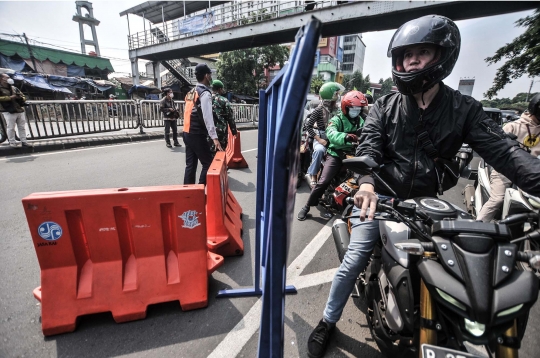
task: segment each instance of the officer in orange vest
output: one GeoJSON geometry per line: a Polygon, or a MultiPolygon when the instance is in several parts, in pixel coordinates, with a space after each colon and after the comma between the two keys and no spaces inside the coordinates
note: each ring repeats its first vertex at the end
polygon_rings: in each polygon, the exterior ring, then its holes
{"type": "Polygon", "coordinates": [[[198,84],[186,95],[185,100],[183,138],[186,148],[186,166],[184,178],[184,184],[195,184],[195,179],[198,161],[201,161],[202,169],[199,179],[199,184],[206,184],[206,175],[213,158],[210,148],[206,139],[208,135],[213,141],[217,150],[223,151],[218,139],[214,123],[212,111],[212,94],[209,86],[212,82],[211,69],[204,63],[196,65],[195,74],[198,84]]]}

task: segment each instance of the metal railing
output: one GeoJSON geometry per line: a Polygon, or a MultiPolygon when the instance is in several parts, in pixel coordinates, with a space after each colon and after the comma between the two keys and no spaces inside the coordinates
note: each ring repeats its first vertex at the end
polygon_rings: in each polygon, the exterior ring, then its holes
{"type": "MultiPolygon", "coordinates": [[[[64,100],[60,101],[27,101],[28,106],[24,107],[27,121],[27,137],[31,140],[66,137],[118,131],[128,129],[164,127],[164,123],[159,100],[121,100],[109,101],[105,100],[85,101],[73,101],[64,100]]],[[[250,124],[255,127],[258,125],[258,105],[231,103],[236,124],[250,124]]],[[[183,126],[184,101],[174,101],[181,114],[177,121],[178,125],[183,126]]],[[[5,122],[0,117],[0,143],[4,142],[7,138],[5,122]]]]}
{"type": "MultiPolygon", "coordinates": [[[[163,117],[160,111],[160,100],[143,100],[139,102],[140,104],[140,109],[142,124],[144,128],[164,127],[163,117]]],[[[235,123],[242,123],[246,124],[250,122],[253,126],[257,126],[259,104],[241,104],[231,103],[235,123]]],[[[179,110],[181,114],[180,118],[178,118],[177,123],[179,126],[183,126],[183,116],[185,101],[175,101],[175,105],[179,110]]]]}
{"type": "Polygon", "coordinates": [[[313,10],[335,6],[339,6],[338,1],[321,0],[310,4],[303,1],[235,1],[196,12],[185,17],[167,21],[157,25],[150,29],[132,34],[128,38],[128,45],[131,50],[198,35],[217,31],[296,14],[307,11],[306,6],[314,6],[313,10]],[[188,31],[191,26],[192,31],[188,31]],[[194,25],[196,19],[197,25],[194,25]]]}
{"type": "Polygon", "coordinates": [[[126,129],[134,129],[138,127],[138,118],[136,102],[129,100],[119,100],[112,102],[106,100],[84,101],[66,101],[27,101],[28,106],[25,109],[29,133],[32,139],[50,138],[115,131],[126,129]]]}

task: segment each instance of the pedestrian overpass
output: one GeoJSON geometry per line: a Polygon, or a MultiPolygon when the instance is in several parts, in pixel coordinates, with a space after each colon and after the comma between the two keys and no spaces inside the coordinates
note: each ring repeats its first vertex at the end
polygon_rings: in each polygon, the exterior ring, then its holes
{"type": "Polygon", "coordinates": [[[150,22],[149,28],[128,36],[129,52],[135,84],[139,84],[137,60],[142,59],[154,62],[154,67],[161,62],[177,78],[185,85],[193,83],[182,64],[184,58],[254,47],[293,42],[299,27],[305,24],[314,16],[323,22],[322,37],[326,37],[393,29],[412,19],[429,14],[439,14],[455,20],[462,20],[534,9],[538,7],[538,3],[530,1],[382,1],[326,1],[166,1],[146,2],[119,13],[127,16],[129,25],[129,14],[135,14],[150,22]]]}

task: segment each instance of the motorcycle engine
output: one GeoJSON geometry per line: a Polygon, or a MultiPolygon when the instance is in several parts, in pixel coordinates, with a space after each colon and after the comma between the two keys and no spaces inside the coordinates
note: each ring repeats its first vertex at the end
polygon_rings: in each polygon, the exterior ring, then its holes
{"type": "Polygon", "coordinates": [[[448,202],[438,198],[428,197],[420,197],[413,199],[419,209],[423,210],[427,214],[434,220],[442,220],[445,218],[458,218],[460,213],[456,208],[448,202]]]}

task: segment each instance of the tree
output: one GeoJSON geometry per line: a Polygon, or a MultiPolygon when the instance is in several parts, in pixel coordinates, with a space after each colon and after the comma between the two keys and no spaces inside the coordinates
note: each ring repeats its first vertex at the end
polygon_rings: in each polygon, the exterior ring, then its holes
{"type": "Polygon", "coordinates": [[[493,85],[484,95],[486,97],[490,99],[496,95],[506,84],[511,83],[513,79],[517,79],[526,74],[531,77],[540,75],[540,39],[540,9],[537,9],[532,16],[528,16],[520,19],[515,22],[516,26],[528,27],[524,33],[516,38],[510,43],[497,50],[494,56],[486,58],[485,61],[490,65],[498,62],[505,58],[509,60],[497,70],[493,85]]]}
{"type": "Polygon", "coordinates": [[[535,93],[527,95],[529,94],[525,92],[520,92],[522,93],[518,93],[512,100],[513,103],[524,102],[526,102],[527,97],[530,98],[535,95],[535,93]]]}
{"type": "Polygon", "coordinates": [[[375,100],[385,95],[390,94],[394,85],[392,78],[387,78],[387,79],[383,81],[382,77],[381,80],[378,82],[382,85],[381,88],[380,93],[379,93],[374,96],[374,100],[375,100]]]}
{"type": "Polygon", "coordinates": [[[310,89],[310,92],[317,94],[319,93],[320,88],[325,82],[322,76],[320,75],[316,75],[318,76],[312,77],[310,89]]]}
{"type": "Polygon", "coordinates": [[[347,92],[351,90],[355,89],[363,93],[365,93],[370,87],[370,79],[368,74],[365,78],[360,71],[356,71],[351,75],[344,75],[343,81],[343,85],[347,92]]]}
{"type": "Polygon", "coordinates": [[[286,47],[279,45],[273,45],[262,47],[245,49],[222,53],[217,63],[217,78],[221,80],[225,84],[227,89],[236,93],[257,96],[259,89],[265,87],[265,75],[264,70],[278,65],[282,68],[288,57],[289,51],[286,47]]]}
{"type": "MultiPolygon", "coordinates": [[[[527,93],[518,93],[513,99],[507,98],[495,98],[490,100],[486,99],[480,101],[484,107],[498,108],[505,109],[514,109],[518,110],[522,113],[528,106],[528,102],[525,101],[527,93]]],[[[529,95],[529,99],[530,98],[538,93],[533,93],[529,95]]]]}

